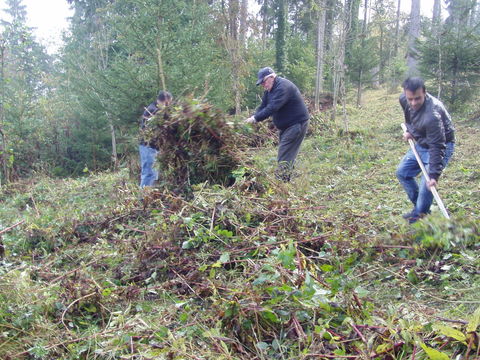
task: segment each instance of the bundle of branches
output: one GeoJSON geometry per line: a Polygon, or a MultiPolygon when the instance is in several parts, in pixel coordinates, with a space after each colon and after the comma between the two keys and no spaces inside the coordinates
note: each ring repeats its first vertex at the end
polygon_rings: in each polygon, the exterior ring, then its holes
{"type": "Polygon", "coordinates": [[[195,99],[188,99],[181,102],[177,102],[159,111],[148,123],[142,134],[149,145],[159,150],[157,161],[160,166],[161,178],[167,188],[176,192],[189,193],[192,185],[207,181],[213,184],[227,184],[230,180],[232,170],[238,167],[239,159],[235,151],[235,132],[225,119],[225,116],[211,105],[195,99]]]}
{"type": "Polygon", "coordinates": [[[236,131],[236,135],[238,139],[237,144],[242,144],[247,147],[254,148],[259,148],[267,146],[269,143],[272,147],[277,145],[278,138],[276,134],[277,130],[270,119],[254,125],[253,126],[240,123],[235,123],[236,131]]]}

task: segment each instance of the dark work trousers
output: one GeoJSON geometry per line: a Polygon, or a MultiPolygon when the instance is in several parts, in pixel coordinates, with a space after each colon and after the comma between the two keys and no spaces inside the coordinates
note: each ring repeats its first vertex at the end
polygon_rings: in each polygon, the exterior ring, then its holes
{"type": "Polygon", "coordinates": [[[306,134],[309,121],[295,124],[279,132],[279,144],[277,160],[278,162],[278,167],[275,173],[276,177],[286,182],[290,181],[292,171],[294,167],[294,163],[306,134]]]}

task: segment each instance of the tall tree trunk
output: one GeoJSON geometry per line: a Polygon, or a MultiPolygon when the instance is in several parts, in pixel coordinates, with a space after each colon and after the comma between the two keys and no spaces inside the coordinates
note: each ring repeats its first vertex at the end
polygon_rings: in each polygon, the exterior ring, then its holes
{"type": "MultiPolygon", "coordinates": [[[[368,0],[365,0],[364,5],[364,19],[362,28],[361,47],[363,48],[365,45],[365,41],[367,34],[367,24],[368,4],[368,0]]],[[[363,73],[363,69],[364,68],[360,67],[358,76],[357,91],[357,102],[356,104],[358,108],[361,104],[362,91],[363,73]]]]}
{"type": "Polygon", "coordinates": [[[416,57],[415,40],[419,37],[420,31],[420,0],[412,0],[412,3],[410,17],[410,24],[408,42],[407,62],[408,72],[408,76],[415,76],[419,74],[417,61],[416,57]]]}
{"type": "Polygon", "coordinates": [[[248,26],[247,22],[248,16],[248,0],[241,0],[240,9],[240,40],[239,38],[242,48],[246,45],[247,32],[248,26]]]}
{"type": "Polygon", "coordinates": [[[388,57],[387,55],[387,59],[385,59],[384,52],[384,28],[383,24],[381,24],[380,29],[379,50],[380,56],[379,69],[379,76],[378,78],[379,82],[383,84],[385,80],[384,78],[385,64],[385,63],[389,61],[388,57]]]}
{"type": "Polygon", "coordinates": [[[432,17],[432,25],[434,32],[440,23],[441,19],[441,0],[434,0],[433,10],[432,17]]]}
{"type": "Polygon", "coordinates": [[[5,63],[4,59],[5,53],[5,45],[2,38],[1,40],[2,42],[0,45],[0,79],[1,83],[0,104],[0,134],[1,138],[0,149],[0,155],[1,167],[3,174],[0,174],[0,188],[2,184],[2,177],[3,175],[4,182],[8,184],[9,174],[6,149],[7,151],[7,141],[6,136],[4,132],[5,116],[4,110],[5,94],[5,63]]]}
{"type": "Polygon", "coordinates": [[[348,61],[352,55],[351,53],[353,45],[359,34],[358,24],[359,22],[358,17],[359,19],[360,0],[346,0],[347,21],[348,25],[346,37],[345,42],[345,56],[348,61]]]}
{"type": "Polygon", "coordinates": [[[162,56],[161,47],[161,42],[158,38],[157,43],[156,51],[157,55],[157,78],[158,88],[159,88],[165,91],[167,90],[166,85],[165,76],[163,66],[162,56]]]}
{"type": "MultiPolygon", "coordinates": [[[[0,173],[0,188],[2,185],[2,175],[4,179],[4,183],[8,183],[8,171],[7,160],[6,147],[7,149],[6,142],[6,138],[3,130],[3,126],[1,124],[0,127],[0,135],[1,139],[0,148],[0,157],[2,173],[0,173]]],[[[3,103],[1,104],[2,108],[3,108],[3,103]]]]}
{"type": "MultiPolygon", "coordinates": [[[[336,106],[340,97],[342,104],[344,100],[342,97],[345,91],[345,85],[344,87],[345,77],[345,59],[346,39],[349,28],[348,9],[342,9],[339,21],[339,26],[338,43],[336,47],[336,52],[334,61],[333,78],[333,107],[331,115],[331,120],[335,122],[336,116],[336,106]]],[[[348,122],[347,125],[348,128],[348,122]]]]}
{"type": "Polygon", "coordinates": [[[267,37],[268,27],[268,18],[269,0],[263,0],[262,6],[260,10],[261,15],[262,19],[262,32],[261,36],[262,42],[262,49],[265,50],[266,48],[267,37]]]}
{"type": "Polygon", "coordinates": [[[474,27],[475,25],[476,16],[477,0],[472,0],[470,7],[470,9],[468,19],[468,24],[470,27],[474,27]]]}
{"type": "Polygon", "coordinates": [[[455,56],[453,60],[452,76],[451,85],[451,96],[450,103],[454,105],[457,100],[458,84],[458,77],[459,61],[457,57],[455,56]]]}
{"type": "Polygon", "coordinates": [[[242,63],[243,64],[242,58],[246,48],[247,28],[248,4],[248,0],[240,0],[240,4],[238,4],[238,0],[236,0],[237,11],[236,18],[238,18],[238,32],[234,41],[235,46],[233,66],[234,89],[235,107],[235,114],[237,115],[241,113],[242,87],[241,81],[243,69],[242,63]]]}
{"type": "Polygon", "coordinates": [[[397,5],[396,21],[395,30],[394,52],[393,55],[394,59],[398,54],[399,40],[399,29],[401,9],[401,0],[398,0],[397,5]]]}
{"type": "Polygon", "coordinates": [[[319,101],[320,93],[323,92],[323,75],[324,59],[325,37],[326,15],[325,0],[318,0],[318,8],[317,35],[317,66],[316,73],[315,96],[315,110],[318,111],[320,110],[319,105],[319,101]]]}
{"type": "Polygon", "coordinates": [[[324,60],[325,64],[324,68],[331,69],[325,76],[325,81],[328,81],[331,85],[327,87],[333,91],[333,77],[334,75],[333,70],[335,67],[335,46],[336,48],[334,37],[335,29],[335,21],[337,8],[337,4],[336,0],[324,0],[326,7],[326,14],[325,37],[325,44],[324,60]]]}
{"type": "Polygon", "coordinates": [[[161,32],[162,27],[163,19],[160,14],[157,14],[157,26],[156,47],[156,51],[157,79],[158,88],[167,91],[163,65],[162,56],[162,41],[161,43],[162,30],[161,32]]]}
{"type": "Polygon", "coordinates": [[[438,61],[438,65],[436,77],[437,87],[437,97],[440,98],[442,94],[443,71],[442,69],[443,65],[442,58],[441,35],[441,0],[434,0],[434,3],[432,17],[432,34],[434,39],[436,39],[437,43],[438,61]]]}
{"type": "Polygon", "coordinates": [[[226,12],[225,7],[223,8],[224,20],[227,26],[224,35],[224,39],[225,48],[230,57],[231,65],[232,87],[235,105],[235,114],[239,114],[241,111],[242,87],[241,81],[243,69],[242,54],[244,53],[247,28],[246,25],[246,15],[248,12],[248,6],[245,0],[241,0],[241,4],[238,0],[230,0],[228,3],[228,9],[226,12]]]}
{"type": "Polygon", "coordinates": [[[333,49],[333,32],[334,32],[333,28],[334,28],[336,4],[335,0],[326,0],[326,17],[325,36],[327,40],[326,42],[325,40],[325,45],[327,53],[333,49]]]}
{"type": "Polygon", "coordinates": [[[118,167],[118,160],[117,149],[116,134],[114,124],[108,112],[106,112],[106,116],[107,116],[110,128],[111,134],[112,155],[112,159],[113,167],[116,170],[118,167]]]}
{"type": "Polygon", "coordinates": [[[287,60],[286,59],[286,28],[287,24],[286,17],[286,5],[288,0],[277,0],[277,21],[276,44],[276,69],[279,73],[283,73],[285,70],[287,60]]]}
{"type": "MultiPolygon", "coordinates": [[[[239,4],[239,0],[230,0],[230,15],[231,27],[230,31],[232,48],[232,67],[233,87],[235,103],[235,114],[239,114],[241,111],[241,85],[240,80],[241,76],[241,63],[242,43],[243,45],[242,39],[246,37],[246,33],[242,34],[242,30],[246,32],[246,28],[242,26],[242,16],[239,4]]],[[[245,1],[242,0],[242,6],[245,1]]]]}

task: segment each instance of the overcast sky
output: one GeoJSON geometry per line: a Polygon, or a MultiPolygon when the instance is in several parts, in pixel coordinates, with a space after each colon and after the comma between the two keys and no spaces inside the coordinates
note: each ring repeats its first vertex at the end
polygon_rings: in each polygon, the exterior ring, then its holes
{"type": "MultiPolygon", "coordinates": [[[[66,0],[23,0],[22,4],[26,5],[28,23],[28,26],[35,28],[34,32],[38,41],[47,47],[48,51],[51,53],[56,51],[61,44],[62,40],[61,33],[68,28],[68,17],[72,16],[73,12],[66,0]]],[[[0,14],[2,19],[6,18],[3,9],[7,8],[6,1],[4,0],[0,0],[0,9],[2,10],[0,14]]]]}
{"type": "MultiPolygon", "coordinates": [[[[50,53],[55,52],[61,44],[61,35],[62,31],[66,30],[68,26],[68,19],[73,12],[66,0],[23,0],[23,4],[27,6],[28,25],[35,28],[35,34],[38,41],[45,45],[50,53]]],[[[421,11],[423,16],[430,16],[433,8],[433,0],[421,0],[421,11]]],[[[401,2],[403,11],[409,13],[412,0],[402,0],[401,2]]],[[[6,0],[0,0],[0,10],[6,9],[6,0]]],[[[2,19],[6,18],[3,10],[0,14],[2,19]]]]}

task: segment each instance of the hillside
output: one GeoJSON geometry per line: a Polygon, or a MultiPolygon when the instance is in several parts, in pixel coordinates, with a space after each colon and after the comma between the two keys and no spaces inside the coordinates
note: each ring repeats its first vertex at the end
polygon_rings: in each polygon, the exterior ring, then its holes
{"type": "Polygon", "coordinates": [[[479,157],[480,122],[454,116],[457,133],[457,148],[438,189],[453,219],[447,222],[435,206],[432,215],[410,227],[401,216],[410,206],[395,176],[395,168],[408,147],[401,139],[402,116],[396,95],[378,89],[365,94],[363,109],[348,107],[348,132],[341,117],[335,125],[322,115],[312,119],[311,131],[301,150],[295,179],[289,184],[280,183],[273,177],[276,149],[272,144],[250,149],[244,158],[251,159],[235,173],[236,181],[231,187],[197,185],[190,200],[160,188],[141,193],[127,168],[116,173],[93,174],[79,179],[48,179],[41,176],[4,187],[0,195],[0,238],[3,250],[0,262],[0,359],[438,359],[479,359],[480,290],[479,157]]]}

